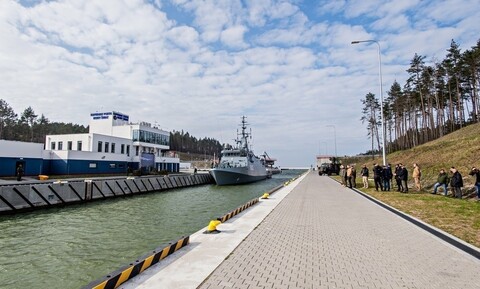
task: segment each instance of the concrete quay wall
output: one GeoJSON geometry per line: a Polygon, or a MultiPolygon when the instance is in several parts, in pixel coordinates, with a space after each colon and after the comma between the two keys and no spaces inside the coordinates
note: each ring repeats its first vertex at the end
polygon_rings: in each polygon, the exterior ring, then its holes
{"type": "Polygon", "coordinates": [[[0,186],[0,215],[5,214],[10,214],[57,206],[87,202],[115,197],[128,196],[156,191],[200,185],[213,183],[213,178],[208,174],[196,174],[194,175],[156,176],[148,177],[143,177],[113,178],[85,180],[61,181],[8,185],[0,186]]]}

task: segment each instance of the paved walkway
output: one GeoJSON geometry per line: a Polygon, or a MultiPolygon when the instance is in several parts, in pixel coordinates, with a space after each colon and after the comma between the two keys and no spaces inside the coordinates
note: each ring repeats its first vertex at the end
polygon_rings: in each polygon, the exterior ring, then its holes
{"type": "Polygon", "coordinates": [[[310,173],[263,221],[217,268],[204,282],[199,288],[203,289],[238,288],[433,288],[480,288],[480,261],[446,243],[388,211],[376,205],[349,189],[344,188],[329,178],[310,173]]]}

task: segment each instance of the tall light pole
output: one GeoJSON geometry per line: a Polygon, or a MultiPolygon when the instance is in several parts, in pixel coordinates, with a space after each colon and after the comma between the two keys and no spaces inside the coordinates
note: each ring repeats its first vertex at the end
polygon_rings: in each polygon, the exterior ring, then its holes
{"type": "Polygon", "coordinates": [[[325,141],[319,141],[319,146],[318,151],[319,149],[319,155],[321,155],[321,151],[320,144],[322,144],[322,142],[325,146],[325,155],[329,154],[327,152],[327,142],[325,141]]]}
{"type": "Polygon", "coordinates": [[[325,127],[333,127],[334,131],[334,140],[335,154],[335,158],[337,158],[337,152],[336,137],[336,129],[335,125],[328,125],[325,127]]]}
{"type": "Polygon", "coordinates": [[[352,41],[351,44],[368,43],[376,43],[378,48],[378,59],[379,75],[380,93],[381,103],[380,101],[381,111],[381,118],[382,140],[382,151],[383,163],[384,167],[386,165],[385,140],[386,139],[385,134],[386,134],[385,129],[384,115],[383,104],[383,84],[381,66],[381,51],[379,42],[375,40],[363,40],[359,41],[352,41]]]}

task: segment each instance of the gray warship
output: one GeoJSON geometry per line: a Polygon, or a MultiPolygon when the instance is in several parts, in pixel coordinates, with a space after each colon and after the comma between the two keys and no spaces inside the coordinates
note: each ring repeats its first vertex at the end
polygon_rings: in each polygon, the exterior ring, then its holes
{"type": "Polygon", "coordinates": [[[247,126],[246,117],[243,115],[241,125],[242,130],[240,135],[237,133],[236,146],[222,150],[218,165],[210,171],[210,173],[214,179],[217,185],[234,185],[254,182],[266,179],[269,175],[267,171],[265,161],[254,155],[253,151],[249,147],[248,139],[251,137],[251,133],[246,133],[247,126]]]}

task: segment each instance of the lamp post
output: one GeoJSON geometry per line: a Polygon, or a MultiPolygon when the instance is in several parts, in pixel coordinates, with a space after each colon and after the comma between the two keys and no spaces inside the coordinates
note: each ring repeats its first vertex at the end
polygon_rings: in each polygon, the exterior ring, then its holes
{"type": "Polygon", "coordinates": [[[336,129],[335,125],[328,125],[325,127],[333,127],[334,131],[334,140],[335,154],[335,158],[337,158],[337,152],[336,137],[336,129]]]}
{"type": "Polygon", "coordinates": [[[321,149],[320,145],[323,144],[325,145],[325,155],[327,155],[327,142],[325,141],[319,141],[318,152],[319,155],[321,155],[321,149]]]}
{"type": "Polygon", "coordinates": [[[360,41],[352,41],[351,44],[368,43],[375,43],[377,44],[378,52],[379,72],[380,96],[381,100],[380,104],[381,108],[381,119],[382,139],[382,150],[383,164],[385,167],[386,163],[385,142],[385,124],[384,120],[383,99],[383,84],[381,66],[381,51],[379,42],[375,40],[362,40],[360,41]]]}

